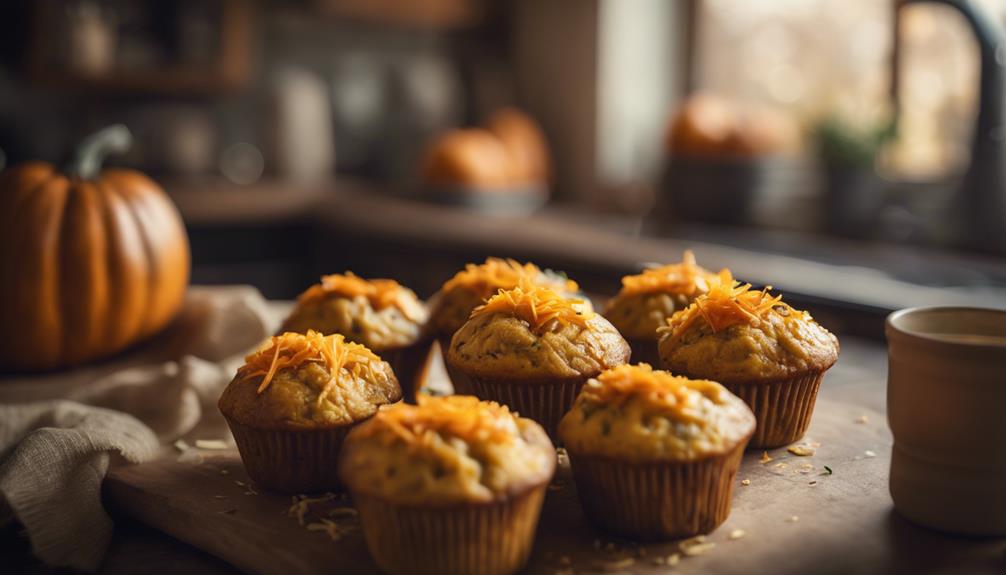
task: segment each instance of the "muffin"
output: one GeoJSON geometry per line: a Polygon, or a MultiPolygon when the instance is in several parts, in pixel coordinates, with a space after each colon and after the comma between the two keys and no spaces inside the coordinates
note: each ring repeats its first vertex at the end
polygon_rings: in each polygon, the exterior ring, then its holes
{"type": "Polygon", "coordinates": [[[483,129],[474,128],[449,131],[438,138],[429,148],[422,169],[422,179],[427,185],[448,186],[460,186],[492,188],[502,188],[511,184],[513,179],[508,151],[502,142],[492,133],[483,129]]]}
{"type": "Polygon", "coordinates": [[[484,402],[470,396],[418,397],[418,405],[401,404],[384,408],[349,434],[340,459],[340,474],[358,509],[368,547],[379,568],[390,573],[469,574],[503,574],[516,572],[524,566],[531,550],[546,488],[555,471],[556,459],[553,446],[540,426],[493,402],[484,402]]]}
{"type": "Polygon", "coordinates": [[[515,184],[520,185],[545,186],[550,178],[551,164],[547,142],[542,130],[532,118],[520,110],[512,107],[504,107],[493,113],[485,123],[486,129],[495,135],[506,149],[511,167],[512,178],[515,184]]]}
{"type": "MultiPolygon", "coordinates": [[[[443,284],[442,288],[430,299],[431,315],[431,324],[439,342],[446,363],[449,346],[452,336],[467,321],[473,310],[499,291],[514,288],[523,280],[550,288],[569,298],[580,298],[579,286],[563,274],[549,270],[543,270],[532,263],[520,263],[514,260],[490,257],[482,264],[468,264],[452,278],[443,284]]],[[[470,390],[459,388],[458,382],[453,382],[458,392],[471,394],[470,390]]],[[[582,305],[589,309],[590,303],[584,297],[582,305]]]]}
{"type": "Polygon", "coordinates": [[[320,283],[312,286],[299,296],[297,305],[282,325],[281,332],[305,333],[310,329],[326,334],[341,334],[349,341],[364,345],[390,364],[403,390],[406,400],[412,401],[422,381],[422,370],[433,339],[427,328],[429,314],[424,304],[413,291],[390,279],[362,279],[351,272],[322,276],[320,283]]]}
{"type": "Polygon", "coordinates": [[[257,351],[249,355],[219,399],[218,406],[233,434],[249,477],[259,486],[277,491],[302,493],[332,490],[340,488],[336,459],[345,436],[354,425],[372,416],[381,405],[401,400],[401,391],[390,366],[362,345],[348,342],[339,334],[326,336],[310,329],[306,334],[286,333],[273,337],[257,351]]]}
{"type": "Polygon", "coordinates": [[[670,539],[711,532],[729,516],[734,480],[746,446],[756,426],[755,417],[745,403],[716,382],[674,376],[665,371],[655,371],[647,364],[614,367],[589,380],[559,425],[559,434],[568,452],[579,496],[588,518],[599,527],[619,535],[644,540],[670,539]]]}
{"type": "Polygon", "coordinates": [[[712,272],[697,265],[693,253],[686,249],[681,263],[667,265],[645,270],[641,274],[622,277],[622,287],[618,294],[607,302],[604,315],[628,341],[632,352],[632,362],[641,363],[659,364],[657,329],[667,324],[666,320],[676,312],[686,307],[698,296],[708,291],[709,283],[716,280],[718,276],[712,272]]]}
{"type": "Polygon", "coordinates": [[[659,350],[662,366],[675,374],[718,381],[747,402],[757,417],[758,426],[750,446],[763,448],[776,447],[792,443],[803,436],[810,422],[817,394],[824,372],[834,364],[839,354],[839,344],[837,338],[815,322],[807,312],[797,310],[782,302],[781,296],[770,296],[767,290],[752,290],[750,284],[741,285],[725,270],[707,293],[697,298],[688,308],[674,314],[660,330],[659,350]]]}
{"type": "Polygon", "coordinates": [[[553,439],[558,422],[572,404],[581,386],[590,378],[609,368],[625,363],[630,355],[628,344],[605,318],[579,306],[579,300],[567,299],[551,289],[522,281],[518,287],[500,292],[472,312],[470,319],[454,334],[448,352],[447,362],[452,378],[480,398],[499,402],[540,423],[553,439]]]}

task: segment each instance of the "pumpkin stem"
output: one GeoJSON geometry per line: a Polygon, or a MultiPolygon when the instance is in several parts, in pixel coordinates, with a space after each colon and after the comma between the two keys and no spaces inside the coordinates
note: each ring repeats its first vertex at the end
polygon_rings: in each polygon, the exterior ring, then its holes
{"type": "Polygon", "coordinates": [[[133,138],[128,128],[122,124],[114,124],[96,132],[84,139],[76,149],[74,156],[66,170],[68,175],[85,179],[92,179],[99,174],[104,160],[109,154],[126,152],[131,146],[133,138]]]}

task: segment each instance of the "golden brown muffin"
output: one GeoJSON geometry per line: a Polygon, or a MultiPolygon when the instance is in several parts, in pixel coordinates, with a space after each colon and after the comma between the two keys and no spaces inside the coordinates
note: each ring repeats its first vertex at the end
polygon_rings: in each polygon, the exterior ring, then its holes
{"type": "Polygon", "coordinates": [[[570,406],[583,383],[608,368],[625,363],[630,355],[628,344],[606,319],[579,305],[579,300],[571,300],[546,287],[533,285],[525,280],[518,287],[500,292],[472,312],[471,318],[453,336],[447,356],[447,365],[453,381],[460,382],[478,397],[501,402],[542,424],[552,438],[559,420],[570,406]]]}
{"type": "MultiPolygon", "coordinates": [[[[557,271],[543,270],[531,262],[522,264],[514,260],[489,257],[483,264],[468,264],[452,278],[446,282],[431,300],[432,314],[432,323],[439,334],[449,339],[468,319],[473,310],[499,291],[514,288],[523,280],[550,288],[570,298],[581,298],[578,284],[557,271]]],[[[584,305],[589,305],[589,301],[584,299],[584,305]]]]}
{"type": "Polygon", "coordinates": [[[358,509],[370,553],[379,566],[389,573],[512,573],[523,567],[531,550],[545,490],[554,473],[556,460],[553,446],[540,426],[493,402],[484,402],[469,396],[432,397],[420,396],[416,406],[401,404],[381,409],[378,414],[349,434],[340,461],[340,474],[358,509]]]}
{"type": "Polygon", "coordinates": [[[534,184],[545,185],[550,177],[551,164],[547,142],[543,133],[538,125],[530,116],[512,106],[498,109],[486,122],[484,126],[500,140],[507,151],[515,184],[534,184]]]}
{"type": "Polygon", "coordinates": [[[423,181],[428,184],[444,186],[469,186],[489,189],[505,187],[513,182],[513,175],[508,152],[503,143],[492,133],[483,129],[474,128],[449,131],[438,138],[429,148],[423,165],[422,174],[423,181]]]}
{"type": "Polygon", "coordinates": [[[755,429],[755,418],[744,402],[715,382],[682,378],[641,364],[620,366],[603,372],[584,386],[572,409],[563,417],[558,430],[568,452],[580,498],[588,517],[600,527],[624,536],[646,539],[667,539],[711,532],[728,517],[734,480],[746,445],[755,429]]]}
{"type": "Polygon", "coordinates": [[[604,315],[628,341],[632,350],[632,362],[659,363],[659,355],[657,351],[657,329],[666,325],[666,320],[676,312],[686,307],[698,296],[708,291],[709,283],[717,280],[718,275],[697,265],[693,253],[686,249],[681,263],[667,265],[645,270],[640,274],[622,277],[622,289],[616,296],[609,300],[605,308],[604,315]]]}
{"type": "Polygon", "coordinates": [[[312,330],[304,334],[286,333],[272,338],[257,351],[247,356],[244,364],[220,397],[218,407],[230,426],[249,476],[260,486],[281,491],[302,492],[339,488],[335,457],[348,430],[356,423],[372,416],[379,406],[401,400],[401,390],[389,365],[363,346],[345,341],[341,335],[324,336],[312,330]]]}
{"type": "Polygon", "coordinates": [[[408,399],[414,398],[415,391],[421,383],[421,372],[433,338],[427,329],[429,314],[424,303],[418,299],[413,291],[390,279],[362,279],[351,272],[323,276],[320,283],[312,286],[300,295],[296,306],[284,322],[280,332],[303,333],[313,330],[326,334],[341,334],[349,341],[362,344],[377,354],[391,365],[408,399]]]}
{"type": "Polygon", "coordinates": [[[659,350],[663,367],[677,374],[718,381],[747,402],[758,418],[758,429],[751,443],[751,447],[774,447],[790,443],[802,437],[810,421],[823,373],[834,364],[839,354],[839,344],[837,338],[815,322],[807,312],[796,310],[764,290],[752,290],[750,284],[741,285],[726,272],[722,272],[722,279],[711,286],[709,292],[699,297],[687,308],[675,314],[660,331],[659,350]]]}

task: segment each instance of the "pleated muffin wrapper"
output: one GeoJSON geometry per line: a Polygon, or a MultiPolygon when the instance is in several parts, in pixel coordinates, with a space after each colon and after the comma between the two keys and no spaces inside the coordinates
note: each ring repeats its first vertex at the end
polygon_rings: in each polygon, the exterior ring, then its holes
{"type": "Polygon", "coordinates": [[[338,477],[338,457],[345,437],[355,424],[329,428],[292,430],[259,429],[241,424],[230,418],[226,418],[240,453],[243,464],[249,477],[255,485],[269,490],[287,493],[309,493],[342,490],[342,484],[338,477]]]}
{"type": "Polygon", "coordinates": [[[580,501],[588,518],[599,528],[620,536],[641,540],[658,541],[709,533],[725,521],[730,513],[733,487],[747,441],[746,439],[725,453],[691,461],[661,461],[638,463],[615,459],[611,457],[569,452],[570,462],[580,501]]]}
{"type": "Polygon", "coordinates": [[[749,448],[775,448],[793,443],[803,437],[811,421],[820,385],[826,370],[817,370],[789,378],[748,382],[722,383],[729,391],[744,400],[756,416],[757,428],[749,444],[749,448]]]}
{"type": "Polygon", "coordinates": [[[472,574],[501,575],[514,573],[525,567],[532,548],[548,481],[500,501],[442,505],[400,504],[381,497],[350,491],[360,517],[367,545],[374,560],[382,570],[393,575],[403,574],[458,575],[472,574]]]}
{"type": "Polygon", "coordinates": [[[403,393],[404,400],[408,403],[415,403],[416,395],[426,378],[429,353],[434,339],[427,337],[418,340],[409,346],[377,350],[373,350],[381,359],[390,365],[398,381],[403,393]]]}
{"type": "Polygon", "coordinates": [[[448,371],[456,389],[467,390],[461,393],[473,395],[483,400],[495,401],[540,424],[555,445],[561,445],[557,430],[560,420],[571,409],[577,396],[589,377],[585,376],[578,376],[570,378],[508,378],[473,376],[462,372],[454,368],[448,367],[448,371]]]}

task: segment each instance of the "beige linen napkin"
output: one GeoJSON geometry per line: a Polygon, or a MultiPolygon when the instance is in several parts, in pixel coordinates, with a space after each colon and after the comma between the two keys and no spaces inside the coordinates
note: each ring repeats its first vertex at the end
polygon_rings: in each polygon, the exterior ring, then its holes
{"type": "Polygon", "coordinates": [[[0,378],[0,525],[16,518],[24,526],[36,556],[49,565],[96,570],[111,537],[112,523],[100,504],[100,486],[113,456],[135,463],[153,459],[161,444],[170,443],[193,428],[214,404],[245,353],[273,333],[278,321],[278,310],[270,306],[254,288],[246,287],[190,288],[181,316],[162,335],[113,361],[61,373],[0,378]]]}

